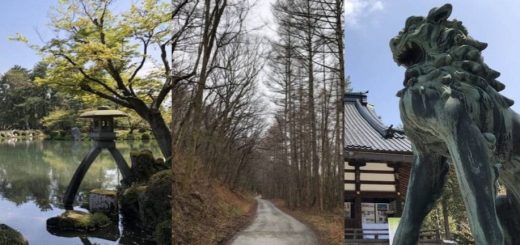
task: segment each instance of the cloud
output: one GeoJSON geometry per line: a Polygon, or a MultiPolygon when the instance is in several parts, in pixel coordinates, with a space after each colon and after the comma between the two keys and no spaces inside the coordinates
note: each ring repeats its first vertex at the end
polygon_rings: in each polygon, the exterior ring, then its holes
{"type": "Polygon", "coordinates": [[[360,19],[368,14],[374,13],[375,12],[382,11],[384,8],[383,2],[379,0],[349,0],[345,2],[346,25],[353,27],[359,27],[360,19]]]}

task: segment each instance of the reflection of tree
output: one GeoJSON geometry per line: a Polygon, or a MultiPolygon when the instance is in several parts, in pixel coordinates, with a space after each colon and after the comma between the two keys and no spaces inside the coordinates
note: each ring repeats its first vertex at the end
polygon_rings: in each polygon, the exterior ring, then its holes
{"type": "MultiPolygon", "coordinates": [[[[19,205],[33,200],[42,211],[50,209],[54,206],[61,207],[62,197],[73,174],[83,157],[90,147],[90,142],[46,142],[22,142],[11,145],[0,143],[0,196],[19,205]]],[[[110,174],[116,172],[116,166],[111,156],[104,151],[92,165],[84,179],[80,188],[80,194],[91,189],[109,186],[116,184],[115,176],[110,174]]],[[[125,158],[129,156],[130,151],[142,146],[137,143],[134,147],[123,142],[117,142],[118,147],[125,158]]]]}
{"type": "Polygon", "coordinates": [[[0,160],[0,172],[4,172],[0,182],[0,195],[9,200],[19,205],[33,200],[43,211],[50,208],[48,197],[50,192],[50,180],[48,177],[48,167],[41,162],[42,155],[38,148],[38,144],[34,143],[27,144],[23,142],[15,145],[3,144],[0,145],[0,155],[2,160],[0,160]]]}

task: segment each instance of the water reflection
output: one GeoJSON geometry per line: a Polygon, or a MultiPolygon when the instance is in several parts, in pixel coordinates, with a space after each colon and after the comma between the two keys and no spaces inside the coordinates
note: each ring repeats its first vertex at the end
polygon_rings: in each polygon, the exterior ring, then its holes
{"type": "MultiPolygon", "coordinates": [[[[46,219],[60,214],[64,211],[62,201],[62,197],[73,174],[80,162],[91,146],[91,142],[53,141],[9,141],[0,141],[0,223],[4,223],[20,231],[32,244],[146,244],[135,231],[122,229],[122,227],[115,227],[118,231],[115,238],[91,235],[95,237],[79,237],[73,234],[61,237],[50,234],[46,229],[46,219]],[[118,238],[119,234],[123,234],[124,238],[118,238]]],[[[82,198],[89,190],[96,188],[114,189],[118,184],[121,178],[111,155],[107,151],[103,151],[94,162],[87,173],[80,187],[78,198],[82,198]]],[[[117,142],[117,147],[129,163],[129,154],[131,150],[151,149],[157,157],[160,153],[157,146],[152,142],[117,142]]]]}

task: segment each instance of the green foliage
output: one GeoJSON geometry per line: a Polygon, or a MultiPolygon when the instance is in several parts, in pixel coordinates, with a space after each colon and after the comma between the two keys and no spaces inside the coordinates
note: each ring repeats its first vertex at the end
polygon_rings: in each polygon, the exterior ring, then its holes
{"type": "Polygon", "coordinates": [[[172,229],[171,224],[171,219],[168,219],[158,224],[155,228],[155,230],[153,234],[155,241],[160,245],[167,245],[171,244],[171,233],[172,229]]]}
{"type": "Polygon", "coordinates": [[[46,86],[37,86],[34,82],[35,73],[39,75],[45,72],[42,68],[46,65],[39,63],[37,73],[15,65],[0,77],[0,112],[0,129],[35,129],[40,127],[39,120],[47,114],[53,102],[52,93],[46,86]]]}
{"type": "Polygon", "coordinates": [[[117,125],[120,128],[128,129],[129,131],[129,135],[131,135],[136,129],[139,130],[143,130],[145,131],[150,130],[150,127],[143,118],[138,115],[133,111],[128,109],[122,108],[121,110],[127,113],[128,117],[118,120],[117,125]]]}
{"type": "Polygon", "coordinates": [[[17,66],[13,67],[0,77],[0,108],[1,113],[0,116],[0,130],[17,129],[39,129],[46,126],[51,126],[52,130],[62,129],[61,130],[70,128],[73,121],[68,123],[62,122],[63,127],[58,127],[60,124],[55,125],[56,121],[60,116],[64,119],[64,111],[72,116],[82,107],[82,102],[72,96],[60,93],[48,86],[38,84],[37,81],[46,77],[48,66],[45,62],[39,62],[30,70],[17,66]],[[46,120],[48,125],[44,125],[46,120]]]}
{"type": "MultiPolygon", "coordinates": [[[[450,170],[444,190],[442,198],[447,199],[447,207],[449,219],[449,227],[452,238],[454,240],[459,244],[474,244],[473,235],[472,237],[467,214],[455,171],[452,166],[450,170]]],[[[438,229],[442,233],[444,233],[444,218],[442,214],[442,203],[438,201],[431,212],[426,218],[423,224],[423,229],[428,230],[438,229]]]]}
{"type": "Polygon", "coordinates": [[[78,115],[74,111],[62,109],[58,109],[53,111],[47,116],[42,119],[42,124],[47,130],[54,131],[52,130],[68,129],[72,128],[75,124],[78,115]]]}
{"type": "Polygon", "coordinates": [[[134,111],[147,122],[156,133],[162,135],[157,140],[164,155],[171,155],[171,137],[161,113],[161,106],[171,89],[169,74],[165,69],[171,69],[167,56],[166,47],[171,44],[173,27],[172,14],[172,5],[169,1],[144,0],[137,4],[132,4],[129,9],[115,11],[111,0],[73,0],[69,1],[60,1],[51,15],[51,27],[57,35],[40,46],[33,44],[20,34],[13,39],[27,43],[41,54],[45,62],[49,65],[45,76],[35,78],[36,83],[52,88],[79,100],[90,107],[101,102],[110,102],[134,111]],[[163,65],[162,69],[153,68],[143,72],[143,68],[158,63],[152,57],[150,50],[153,46],[162,52],[157,58],[161,60],[163,65]]]}
{"type": "MultiPolygon", "coordinates": [[[[144,101],[150,102],[150,92],[159,90],[162,86],[161,77],[148,76],[144,78],[134,74],[139,67],[142,58],[151,59],[144,46],[166,42],[171,26],[171,14],[169,4],[165,2],[154,0],[147,0],[138,5],[132,4],[129,10],[113,13],[110,5],[112,1],[104,0],[83,0],[79,1],[60,1],[52,17],[51,27],[58,32],[66,34],[63,36],[57,36],[42,46],[32,46],[44,56],[44,61],[49,64],[47,76],[36,79],[37,83],[47,85],[67,93],[79,96],[85,102],[93,102],[101,98],[125,105],[129,104],[121,97],[130,95],[135,96],[144,101]]],[[[12,39],[24,42],[31,42],[21,35],[12,39]]]]}
{"type": "Polygon", "coordinates": [[[47,226],[55,231],[91,231],[105,227],[112,224],[112,222],[105,214],[101,213],[88,213],[80,211],[74,210],[68,210],[63,213],[59,216],[53,217],[47,220],[47,226]]]}

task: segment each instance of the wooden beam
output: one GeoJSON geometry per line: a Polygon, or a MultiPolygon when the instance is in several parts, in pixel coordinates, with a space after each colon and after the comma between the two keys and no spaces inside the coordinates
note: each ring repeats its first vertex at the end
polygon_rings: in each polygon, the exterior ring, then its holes
{"type": "Polygon", "coordinates": [[[355,151],[351,151],[345,150],[344,155],[344,160],[349,162],[349,166],[351,161],[354,162],[385,162],[390,163],[394,162],[396,163],[400,162],[407,163],[413,163],[413,154],[409,153],[391,153],[371,152],[355,151]]]}
{"type": "Polygon", "coordinates": [[[360,184],[370,184],[387,185],[394,185],[397,183],[394,181],[387,181],[369,180],[358,180],[360,181],[352,180],[344,180],[344,183],[353,184],[359,183],[360,184]]]}
{"type": "MultiPolygon", "coordinates": [[[[390,170],[361,170],[360,168],[360,173],[367,173],[384,174],[394,174],[394,171],[390,170]]],[[[351,173],[355,173],[355,170],[349,169],[345,169],[345,172],[351,173]]]]}
{"type": "Polygon", "coordinates": [[[353,202],[354,198],[358,197],[359,196],[362,200],[367,199],[379,198],[384,199],[388,199],[395,200],[396,198],[396,192],[392,192],[372,191],[363,191],[358,194],[355,193],[357,192],[351,191],[344,191],[344,200],[349,202],[353,202]]]}

